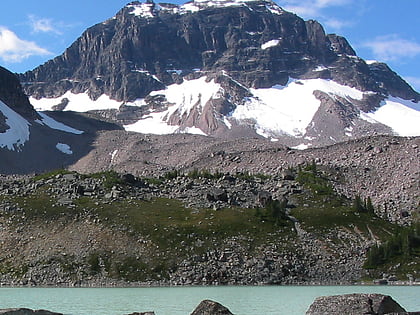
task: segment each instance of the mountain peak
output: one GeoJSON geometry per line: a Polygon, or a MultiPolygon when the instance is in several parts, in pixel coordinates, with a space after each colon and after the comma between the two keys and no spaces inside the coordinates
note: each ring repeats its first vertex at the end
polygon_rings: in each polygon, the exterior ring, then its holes
{"type": "Polygon", "coordinates": [[[185,132],[227,137],[261,136],[298,148],[335,143],[372,134],[418,135],[418,103],[420,95],[386,65],[366,62],[359,57],[345,38],[335,34],[327,34],[320,23],[312,20],[306,21],[294,14],[286,11],[270,0],[194,0],[181,5],[146,1],[128,3],[113,19],[90,28],[60,56],[20,77],[35,109],[77,111],[97,111],[106,118],[114,119],[126,129],[147,133],[170,133],[185,132]]]}

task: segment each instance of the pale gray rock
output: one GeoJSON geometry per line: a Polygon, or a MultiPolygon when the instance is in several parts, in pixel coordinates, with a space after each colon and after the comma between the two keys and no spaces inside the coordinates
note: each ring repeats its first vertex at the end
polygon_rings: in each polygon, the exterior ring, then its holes
{"type": "Polygon", "coordinates": [[[348,294],[344,295],[328,296],[319,297],[315,300],[306,313],[306,315],[331,315],[344,314],[351,315],[374,314],[372,315],[395,314],[406,313],[406,310],[389,296],[380,294],[348,294]]]}
{"type": "Polygon", "coordinates": [[[191,314],[192,315],[232,315],[234,314],[229,311],[229,309],[217,302],[209,300],[203,300],[191,314]]]}

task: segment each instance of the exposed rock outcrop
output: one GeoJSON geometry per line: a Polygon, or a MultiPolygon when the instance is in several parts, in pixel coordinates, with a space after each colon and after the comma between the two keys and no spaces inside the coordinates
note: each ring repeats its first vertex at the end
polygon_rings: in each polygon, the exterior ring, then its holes
{"type": "MultiPolygon", "coordinates": [[[[0,100],[10,107],[12,109],[23,117],[27,119],[31,120],[39,118],[39,117],[23,91],[22,87],[17,76],[6,69],[0,66],[0,100]]],[[[1,126],[2,116],[0,111],[0,133],[1,131],[1,126]]]]}

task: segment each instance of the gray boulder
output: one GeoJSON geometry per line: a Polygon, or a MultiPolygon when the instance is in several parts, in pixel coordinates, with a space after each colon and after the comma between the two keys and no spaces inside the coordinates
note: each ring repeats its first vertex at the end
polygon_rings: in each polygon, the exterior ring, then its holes
{"type": "Polygon", "coordinates": [[[45,310],[35,310],[24,308],[12,308],[8,309],[1,309],[0,312],[1,315],[63,315],[62,313],[58,313],[45,310]]]}
{"type": "Polygon", "coordinates": [[[372,314],[376,315],[389,314],[407,314],[405,309],[403,308],[389,296],[380,294],[345,294],[347,295],[342,295],[318,297],[311,305],[305,315],[333,315],[342,314],[353,315],[372,314]]]}
{"type": "Polygon", "coordinates": [[[191,314],[192,315],[234,315],[229,311],[230,310],[217,302],[209,300],[203,300],[191,314]]]}

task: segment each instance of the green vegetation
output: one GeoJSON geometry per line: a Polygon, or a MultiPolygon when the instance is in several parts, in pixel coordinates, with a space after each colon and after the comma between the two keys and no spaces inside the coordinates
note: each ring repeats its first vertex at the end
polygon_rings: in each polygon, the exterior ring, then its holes
{"type": "Polygon", "coordinates": [[[118,173],[112,170],[108,170],[110,171],[107,171],[96,173],[89,175],[84,175],[84,177],[100,178],[103,179],[103,184],[105,188],[110,189],[114,186],[121,185],[124,183],[120,177],[118,173]]]}
{"type": "Polygon", "coordinates": [[[276,226],[285,225],[290,225],[289,219],[286,213],[287,200],[281,200],[283,201],[275,200],[269,200],[265,208],[264,209],[256,208],[255,212],[255,216],[263,222],[267,221],[268,222],[273,222],[276,226]]]}
{"type": "Polygon", "coordinates": [[[374,214],[374,208],[370,197],[369,197],[363,201],[359,195],[357,195],[354,200],[353,203],[353,210],[357,212],[363,213],[367,213],[374,214]]]}
{"type": "Polygon", "coordinates": [[[330,182],[329,178],[319,171],[314,161],[312,164],[306,166],[303,170],[299,170],[296,180],[302,185],[306,188],[311,190],[315,195],[322,196],[334,196],[335,192],[330,182]]]}
{"type": "Polygon", "coordinates": [[[194,169],[187,174],[187,177],[194,179],[202,178],[213,179],[217,179],[222,177],[223,175],[223,174],[218,172],[214,173],[209,172],[211,171],[206,170],[202,170],[194,169]]]}
{"type": "Polygon", "coordinates": [[[321,235],[330,231],[335,228],[343,228],[351,230],[357,230],[370,235],[370,232],[374,233],[378,238],[383,239],[389,236],[394,230],[395,226],[385,220],[379,218],[374,215],[373,206],[369,197],[364,203],[357,196],[355,202],[335,192],[331,184],[330,176],[327,170],[323,171],[313,161],[312,163],[298,170],[298,174],[296,179],[304,188],[306,192],[295,196],[297,207],[291,211],[291,214],[298,219],[303,228],[316,234],[321,235]],[[364,211],[356,211],[355,204],[359,206],[364,211]]]}
{"type": "Polygon", "coordinates": [[[420,222],[410,227],[402,227],[398,228],[395,234],[388,238],[385,242],[380,245],[374,246],[367,252],[367,259],[364,265],[364,268],[369,269],[382,269],[382,267],[386,267],[394,264],[407,264],[413,261],[417,263],[417,268],[420,272],[420,222]]]}
{"type": "Polygon", "coordinates": [[[39,174],[33,177],[33,181],[44,180],[52,178],[57,176],[58,175],[62,175],[75,173],[65,169],[58,169],[56,170],[50,171],[45,173],[39,174]]]}

